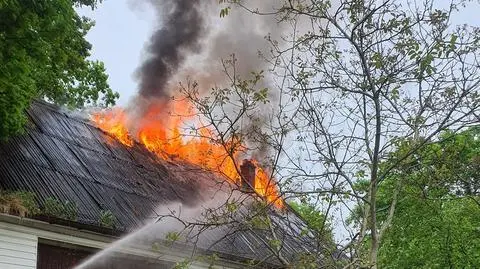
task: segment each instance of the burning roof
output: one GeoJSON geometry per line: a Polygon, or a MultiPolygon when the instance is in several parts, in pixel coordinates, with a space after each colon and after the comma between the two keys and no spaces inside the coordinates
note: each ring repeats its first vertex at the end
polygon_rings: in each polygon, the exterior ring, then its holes
{"type": "MultiPolygon", "coordinates": [[[[58,107],[42,102],[35,101],[28,113],[30,120],[24,135],[11,138],[8,142],[0,143],[0,189],[29,191],[35,193],[40,206],[48,197],[76,203],[78,207],[78,219],[74,222],[67,222],[68,225],[82,224],[84,229],[99,227],[99,216],[105,211],[111,211],[116,218],[115,231],[121,233],[131,231],[143,226],[157,216],[158,206],[175,202],[192,206],[207,199],[220,189],[229,189],[231,184],[224,181],[212,180],[212,173],[180,159],[176,161],[161,158],[138,143],[134,143],[130,146],[112,137],[86,121],[61,111],[58,107]]],[[[226,242],[216,245],[213,250],[236,256],[262,259],[268,255],[264,246],[262,248],[257,234],[247,231],[239,231],[225,238],[226,242]]],[[[305,243],[301,241],[301,228],[293,228],[292,223],[302,224],[300,220],[287,212],[281,213],[271,212],[278,222],[276,226],[285,241],[284,250],[289,256],[305,249],[305,243]],[[283,220],[289,224],[282,224],[283,220]]],[[[211,238],[218,238],[221,229],[212,233],[211,238]]]]}
{"type": "MultiPolygon", "coordinates": [[[[239,141],[233,140],[222,142],[216,142],[212,130],[207,127],[199,127],[199,135],[187,136],[181,133],[182,125],[188,120],[193,108],[186,100],[179,102],[166,102],[151,103],[148,109],[141,118],[137,119],[132,128],[129,116],[126,111],[118,108],[93,114],[92,120],[96,126],[115,137],[126,146],[131,147],[135,144],[134,137],[150,151],[163,160],[183,161],[200,167],[208,171],[219,174],[237,186],[242,186],[241,167],[242,160],[241,156],[243,145],[238,145],[239,141]],[[134,129],[136,133],[132,134],[127,130],[134,129]]],[[[253,179],[247,179],[249,185],[254,189],[257,194],[281,210],[284,206],[277,187],[271,175],[266,169],[262,168],[256,160],[250,160],[255,167],[252,175],[253,179]]]]}

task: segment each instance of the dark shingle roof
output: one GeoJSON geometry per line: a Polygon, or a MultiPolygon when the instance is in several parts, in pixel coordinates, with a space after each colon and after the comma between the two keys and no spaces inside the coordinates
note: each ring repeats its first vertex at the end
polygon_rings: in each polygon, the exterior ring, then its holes
{"type": "Polygon", "coordinates": [[[54,197],[62,201],[76,202],[79,207],[78,221],[82,223],[96,225],[102,210],[110,210],[118,218],[117,230],[129,231],[144,225],[155,211],[157,205],[175,201],[186,203],[195,199],[203,186],[199,180],[178,176],[168,167],[176,165],[158,159],[151,153],[141,146],[126,147],[107,134],[83,120],[53,105],[36,101],[28,112],[30,120],[25,134],[11,138],[0,145],[0,154],[2,161],[0,165],[0,187],[4,189],[23,190],[31,191],[37,194],[40,203],[49,197],[54,197]]]}
{"type": "MultiPolygon", "coordinates": [[[[40,206],[49,196],[64,201],[75,202],[78,206],[78,223],[94,227],[99,225],[98,221],[102,210],[110,210],[117,219],[115,226],[117,231],[124,232],[132,231],[150,222],[155,215],[158,205],[179,202],[187,205],[193,201],[201,200],[209,190],[218,188],[210,173],[190,170],[197,168],[188,165],[160,160],[142,146],[127,147],[85,120],[48,103],[35,101],[28,112],[29,120],[25,133],[0,144],[0,189],[24,190],[36,193],[40,206]]],[[[216,244],[212,249],[219,252],[244,258],[264,259],[268,253],[258,233],[251,231],[235,231],[232,235],[224,238],[223,242],[216,244]]],[[[284,252],[293,259],[296,253],[306,251],[304,241],[299,236],[302,222],[292,214],[278,214],[276,226],[279,234],[289,243],[284,245],[284,252]],[[295,222],[295,227],[287,227],[295,222]],[[299,237],[293,240],[292,235],[299,237]]],[[[230,232],[228,226],[206,234],[203,240],[206,248],[208,242],[213,242],[230,232]]]]}

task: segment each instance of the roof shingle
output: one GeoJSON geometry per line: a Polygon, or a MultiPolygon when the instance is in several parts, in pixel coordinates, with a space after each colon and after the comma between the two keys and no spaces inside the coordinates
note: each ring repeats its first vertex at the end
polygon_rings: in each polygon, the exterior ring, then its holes
{"type": "MultiPolygon", "coordinates": [[[[87,225],[99,226],[100,212],[110,210],[116,218],[115,227],[117,231],[129,232],[137,229],[152,221],[159,205],[180,202],[187,205],[192,205],[205,199],[213,189],[218,189],[213,174],[202,171],[191,165],[161,160],[137,143],[133,148],[125,146],[98,128],[62,109],[41,101],[34,101],[28,113],[30,120],[25,133],[0,144],[0,189],[23,190],[36,193],[40,205],[49,197],[77,203],[78,209],[78,222],[87,225]]],[[[265,238],[253,231],[236,231],[231,227],[226,226],[206,233],[202,243],[206,248],[227,234],[231,234],[211,248],[215,251],[245,258],[263,259],[269,255],[265,247],[265,238]]],[[[276,230],[289,243],[284,246],[286,255],[294,258],[296,252],[303,251],[304,241],[300,239],[300,228],[287,227],[293,223],[301,227],[303,223],[294,214],[276,215],[276,230]]]]}

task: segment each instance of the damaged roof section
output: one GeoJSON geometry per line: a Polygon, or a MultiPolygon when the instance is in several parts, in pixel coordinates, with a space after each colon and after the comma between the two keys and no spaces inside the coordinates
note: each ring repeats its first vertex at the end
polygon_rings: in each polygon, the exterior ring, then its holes
{"type": "MultiPolygon", "coordinates": [[[[36,194],[38,203],[42,206],[46,199],[50,198],[77,203],[78,215],[76,222],[67,222],[66,225],[81,224],[86,229],[100,226],[99,220],[102,212],[109,211],[115,216],[114,231],[121,234],[142,228],[160,215],[159,206],[174,203],[180,203],[187,206],[193,206],[211,198],[213,194],[229,184],[214,180],[216,176],[186,163],[165,161],[160,159],[139,144],[129,147],[124,145],[86,120],[56,106],[40,101],[35,101],[28,112],[29,120],[25,133],[0,144],[0,189],[29,191],[36,194]]],[[[205,250],[221,253],[223,257],[238,257],[242,260],[253,259],[278,265],[278,261],[268,248],[271,243],[264,231],[226,226],[211,229],[202,236],[200,247],[205,250]]],[[[277,238],[282,241],[282,254],[291,261],[300,253],[307,252],[312,241],[302,235],[305,225],[296,215],[289,212],[280,213],[272,210],[271,217],[277,238]]]]}
{"type": "Polygon", "coordinates": [[[114,225],[118,231],[129,231],[139,228],[155,216],[155,210],[158,205],[176,202],[188,204],[200,198],[200,191],[207,183],[187,177],[182,177],[172,171],[171,166],[179,166],[158,159],[142,146],[126,147],[107,134],[83,120],[47,103],[36,101],[28,112],[30,120],[23,135],[14,137],[0,145],[0,155],[3,159],[0,163],[0,188],[5,189],[30,191],[36,194],[40,204],[48,198],[53,197],[61,201],[75,202],[78,206],[78,222],[90,225],[97,225],[101,212],[107,210],[113,213],[118,221],[114,225]]]}

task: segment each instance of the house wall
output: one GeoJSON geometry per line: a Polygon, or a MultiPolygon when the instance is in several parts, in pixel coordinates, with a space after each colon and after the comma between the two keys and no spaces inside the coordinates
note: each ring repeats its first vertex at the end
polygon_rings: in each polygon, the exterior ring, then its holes
{"type": "MultiPolygon", "coordinates": [[[[62,226],[49,224],[44,222],[2,214],[0,214],[0,269],[37,269],[37,263],[38,243],[49,241],[71,244],[96,249],[103,249],[107,247],[118,238],[62,226]]],[[[158,259],[160,255],[165,262],[178,262],[190,257],[191,252],[187,250],[175,249],[177,250],[166,248],[155,252],[135,246],[136,247],[124,248],[120,249],[119,252],[140,257],[153,258],[158,259]]],[[[219,268],[229,269],[244,268],[242,264],[226,260],[222,260],[218,267],[219,268]]],[[[209,268],[209,264],[201,262],[196,262],[188,268],[195,269],[205,269],[209,268]]]]}
{"type": "Polygon", "coordinates": [[[38,238],[34,235],[16,232],[0,228],[0,269],[36,269],[37,259],[37,248],[38,238]]]}

